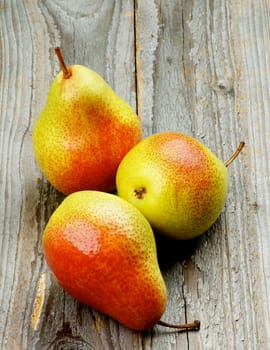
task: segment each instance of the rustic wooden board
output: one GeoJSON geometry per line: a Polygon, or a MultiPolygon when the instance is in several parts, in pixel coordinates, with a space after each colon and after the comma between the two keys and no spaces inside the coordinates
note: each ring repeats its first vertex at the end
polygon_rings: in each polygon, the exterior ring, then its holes
{"type": "Polygon", "coordinates": [[[270,3],[264,0],[181,0],[148,1],[26,0],[0,0],[0,203],[0,326],[0,349],[145,349],[193,349],[197,350],[228,349],[270,349],[270,253],[270,178],[270,124],[269,120],[270,102],[270,62],[270,3]],[[59,44],[62,48],[67,64],[82,63],[100,73],[122,97],[130,103],[142,118],[145,136],[163,130],[177,130],[194,136],[206,144],[222,159],[227,160],[241,139],[246,141],[246,147],[240,157],[230,166],[231,184],[226,206],[216,224],[199,239],[189,242],[158,242],[160,264],[168,287],[169,301],[163,319],[177,323],[197,319],[201,319],[201,331],[191,333],[181,333],[159,327],[142,333],[129,330],[107,317],[78,303],[64,292],[53,279],[43,258],[41,239],[43,229],[51,214],[63,198],[42,176],[33,157],[31,138],[34,123],[44,105],[50,84],[59,69],[53,49],[59,44]]]}

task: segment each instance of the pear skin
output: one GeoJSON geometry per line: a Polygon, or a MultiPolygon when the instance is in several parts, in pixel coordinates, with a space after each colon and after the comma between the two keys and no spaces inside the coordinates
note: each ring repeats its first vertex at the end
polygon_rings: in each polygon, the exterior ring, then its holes
{"type": "Polygon", "coordinates": [[[33,132],[33,148],[38,165],[50,183],[60,191],[66,194],[82,190],[91,190],[110,191],[115,188],[115,175],[118,166],[125,153],[141,140],[142,134],[141,121],[130,105],[116,94],[100,75],[88,68],[80,65],[75,65],[67,68],[69,76],[65,75],[63,70],[58,74],[51,85],[46,104],[36,122],[33,132]]]}
{"type": "Polygon", "coordinates": [[[189,136],[175,132],[161,132],[145,139],[128,152],[121,162],[117,172],[116,182],[118,195],[136,206],[146,217],[154,229],[168,237],[176,239],[190,239],[198,236],[205,232],[217,219],[225,203],[229,185],[229,177],[227,167],[204,145],[197,140],[189,136]]]}
{"type": "Polygon", "coordinates": [[[166,307],[166,287],[159,268],[155,241],[152,229],[148,222],[140,212],[130,204],[115,195],[94,191],[80,191],[67,196],[51,217],[45,229],[43,237],[43,247],[46,260],[50,268],[62,287],[71,295],[81,302],[108,315],[127,327],[137,330],[145,330],[151,327],[159,321],[166,307]]]}

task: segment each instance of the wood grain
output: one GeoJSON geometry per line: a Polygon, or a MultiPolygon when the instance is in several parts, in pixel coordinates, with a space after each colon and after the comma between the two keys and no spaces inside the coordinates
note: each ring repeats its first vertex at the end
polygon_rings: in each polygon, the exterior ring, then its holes
{"type": "Polygon", "coordinates": [[[270,254],[270,182],[269,178],[270,166],[269,80],[270,72],[270,3],[265,0],[198,0],[130,1],[0,0],[0,203],[0,316],[0,349],[106,349],[183,350],[242,349],[247,350],[268,349],[270,345],[270,254]],[[63,198],[43,177],[34,160],[31,138],[34,123],[45,103],[50,84],[59,69],[54,52],[55,46],[61,46],[67,64],[83,64],[95,70],[105,78],[115,90],[137,110],[143,121],[145,136],[162,130],[177,130],[194,136],[204,143],[225,162],[242,139],[246,142],[245,150],[229,168],[231,179],[230,190],[224,211],[212,228],[199,239],[188,242],[168,242],[157,237],[160,264],[168,289],[168,307],[162,319],[176,323],[201,319],[200,332],[180,333],[157,326],[146,332],[133,332],[107,317],[76,302],[61,289],[50,273],[43,258],[41,238],[44,227],[51,214],[63,198]]]}

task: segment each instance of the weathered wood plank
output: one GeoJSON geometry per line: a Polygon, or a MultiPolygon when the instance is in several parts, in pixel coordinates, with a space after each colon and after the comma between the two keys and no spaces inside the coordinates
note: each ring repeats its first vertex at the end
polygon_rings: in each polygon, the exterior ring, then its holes
{"type": "MultiPolygon", "coordinates": [[[[193,135],[210,147],[222,159],[227,159],[242,138],[247,142],[245,153],[230,167],[231,187],[226,207],[217,223],[198,241],[192,254],[182,262],[182,257],[179,252],[178,261],[171,269],[164,271],[167,284],[173,291],[167,314],[175,321],[180,309],[188,319],[199,318],[202,323],[200,334],[188,334],[188,346],[192,349],[253,349],[269,347],[269,279],[269,256],[266,252],[269,245],[268,235],[269,221],[269,181],[267,175],[269,168],[269,156],[267,158],[269,125],[266,121],[269,104],[269,93],[268,74],[263,74],[261,69],[269,71],[269,5],[264,2],[187,1],[171,4],[151,2],[139,3],[143,12],[152,14],[150,28],[141,32],[140,44],[141,64],[142,73],[138,75],[138,83],[142,104],[147,110],[142,108],[142,116],[149,121],[148,131],[152,132],[176,128],[180,131],[193,135]],[[152,29],[152,56],[143,54],[149,47],[149,33],[152,29]],[[143,75],[153,72],[146,80],[143,75]]],[[[172,342],[176,344],[179,338],[174,333],[172,342]]],[[[141,29],[145,25],[142,17],[141,29]]]]}
{"type": "Polygon", "coordinates": [[[77,1],[58,0],[38,1],[0,0],[0,202],[0,347],[4,349],[148,349],[266,349],[270,346],[269,315],[270,266],[269,249],[270,209],[269,190],[270,150],[268,113],[270,109],[269,90],[269,21],[270,7],[267,1],[220,0],[166,1],[77,1]],[[203,237],[191,242],[181,243],[158,241],[160,263],[168,288],[169,300],[164,319],[175,323],[199,318],[202,325],[200,333],[182,334],[156,327],[145,333],[131,331],[105,316],[78,303],[64,292],[53,279],[44,261],[41,246],[42,231],[50,215],[63,198],[45,181],[35,163],[32,152],[31,135],[34,123],[45,102],[50,83],[59,69],[53,50],[59,44],[62,48],[67,64],[81,63],[97,71],[137,110],[143,120],[145,135],[164,130],[178,130],[194,136],[206,144],[222,159],[227,159],[242,138],[247,144],[243,153],[230,167],[231,185],[226,206],[219,220],[203,237]],[[43,295],[44,301],[39,311],[37,302],[43,295]]]}
{"type": "Polygon", "coordinates": [[[50,215],[62,198],[42,177],[34,162],[31,141],[31,133],[34,122],[45,102],[50,83],[59,69],[53,50],[58,45],[62,46],[67,64],[80,63],[88,66],[100,73],[119,93],[135,107],[135,89],[133,5],[131,1],[127,2],[105,3],[77,1],[70,6],[69,1],[19,2],[14,0],[1,2],[1,58],[2,68],[1,89],[2,93],[1,134],[1,201],[6,204],[1,209],[1,240],[1,290],[0,299],[4,301],[1,306],[1,344],[8,349],[21,348],[25,349],[66,348],[81,346],[93,349],[131,348],[140,341],[137,335],[125,329],[106,317],[79,304],[62,291],[48,272],[42,256],[41,237],[43,229],[50,215]],[[39,321],[33,330],[31,319],[40,276],[45,276],[44,302],[39,321]]]}

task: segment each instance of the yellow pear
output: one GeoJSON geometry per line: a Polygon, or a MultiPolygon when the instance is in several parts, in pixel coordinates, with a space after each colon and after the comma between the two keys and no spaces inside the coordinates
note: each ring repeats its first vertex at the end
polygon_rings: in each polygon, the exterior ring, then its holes
{"type": "Polygon", "coordinates": [[[205,232],[215,221],[219,215],[225,203],[229,185],[229,176],[227,167],[229,163],[225,164],[220,160],[204,145],[192,137],[176,132],[161,132],[145,139],[128,152],[119,165],[116,178],[117,190],[119,196],[136,206],[145,216],[156,230],[171,238],[180,239],[190,239],[198,236],[205,232]]]}
{"type": "Polygon", "coordinates": [[[95,190],[110,191],[115,188],[115,176],[118,165],[125,154],[136,144],[140,141],[142,136],[141,121],[131,107],[111,89],[101,76],[92,70],[82,65],[75,65],[67,68],[64,62],[59,47],[56,51],[62,70],[56,77],[51,85],[46,104],[36,122],[33,132],[33,146],[36,159],[46,178],[60,191],[66,194],[81,190],[95,190]]]}

